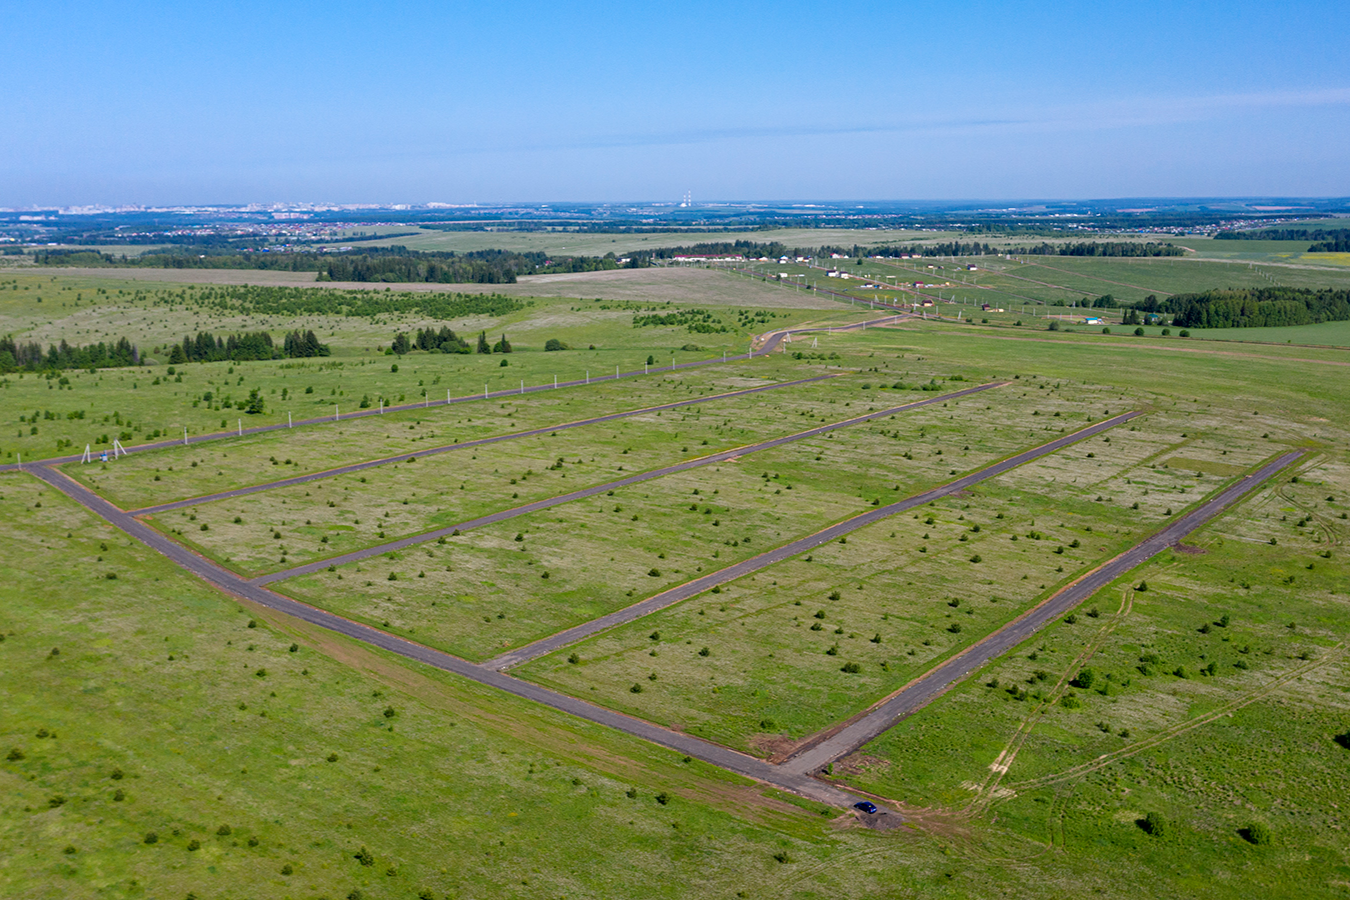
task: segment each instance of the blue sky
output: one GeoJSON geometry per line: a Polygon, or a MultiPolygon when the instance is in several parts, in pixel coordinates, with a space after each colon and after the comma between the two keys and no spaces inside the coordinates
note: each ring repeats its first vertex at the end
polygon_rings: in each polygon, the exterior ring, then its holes
{"type": "Polygon", "coordinates": [[[689,190],[697,200],[818,199],[1092,198],[1142,196],[1350,195],[1350,22],[1343,2],[930,3],[545,3],[293,2],[174,3],[0,2],[0,205],[119,203],[600,201],[676,199],[689,190]]]}

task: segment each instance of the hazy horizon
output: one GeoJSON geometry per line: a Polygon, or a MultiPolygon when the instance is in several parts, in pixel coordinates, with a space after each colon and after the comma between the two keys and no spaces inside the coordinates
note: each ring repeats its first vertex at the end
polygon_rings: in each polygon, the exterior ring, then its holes
{"type": "Polygon", "coordinates": [[[222,7],[13,2],[0,72],[13,89],[0,117],[0,206],[468,203],[677,201],[689,191],[696,202],[785,202],[784,197],[950,197],[1012,202],[1032,198],[1318,198],[1350,195],[1350,71],[1345,20],[1315,3],[1151,3],[1049,10],[1039,4],[837,4],[687,5],[678,14],[597,2],[566,7],[510,1],[487,8],[413,2],[378,8],[354,3],[269,5],[251,2],[222,7]]]}

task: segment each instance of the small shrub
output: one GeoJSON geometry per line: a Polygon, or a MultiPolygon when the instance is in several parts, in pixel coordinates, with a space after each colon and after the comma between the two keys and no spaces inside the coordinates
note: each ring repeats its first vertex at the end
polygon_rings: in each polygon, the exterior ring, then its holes
{"type": "Polygon", "coordinates": [[[330,753],[328,757],[326,758],[328,762],[332,763],[338,761],[339,757],[335,752],[334,753],[330,753]]]}
{"type": "Polygon", "coordinates": [[[19,748],[15,747],[10,750],[6,757],[9,762],[24,760],[25,755],[19,748]]]}
{"type": "Polygon", "coordinates": [[[289,863],[282,866],[280,870],[280,874],[284,876],[288,876],[294,873],[294,869],[289,863]]]}
{"type": "Polygon", "coordinates": [[[1171,832],[1171,824],[1163,814],[1156,812],[1149,812],[1140,823],[1140,827],[1148,834],[1156,838],[1167,838],[1171,832]]]}
{"type": "Polygon", "coordinates": [[[705,646],[698,651],[698,655],[701,657],[706,657],[710,656],[710,649],[705,646]]]}
{"type": "Polygon", "coordinates": [[[655,798],[656,802],[661,805],[667,805],[670,799],[668,794],[664,792],[656,794],[655,798]]]}
{"type": "Polygon", "coordinates": [[[1239,835],[1252,844],[1259,846],[1266,846],[1270,844],[1272,840],[1270,828],[1263,823],[1255,822],[1245,828],[1240,830],[1239,835]]]}
{"type": "Polygon", "coordinates": [[[847,662],[842,666],[840,671],[847,674],[856,674],[861,672],[861,666],[855,662],[847,662]]]}
{"type": "Polygon", "coordinates": [[[189,851],[195,851],[200,849],[201,847],[200,841],[197,839],[193,839],[188,842],[186,849],[189,851]]]}
{"type": "Polygon", "coordinates": [[[358,852],[354,854],[354,858],[358,860],[362,866],[373,866],[374,862],[374,857],[365,846],[362,846],[358,852]]]}
{"type": "Polygon", "coordinates": [[[383,714],[384,718],[390,719],[396,716],[396,710],[391,706],[389,706],[384,709],[383,714]]]}
{"type": "Polygon", "coordinates": [[[791,861],[791,856],[785,851],[778,851],[773,854],[773,859],[781,864],[785,864],[791,861]]]}
{"type": "Polygon", "coordinates": [[[143,839],[143,843],[148,844],[154,844],[158,842],[158,836],[154,831],[146,833],[143,839]]]}
{"type": "Polygon", "coordinates": [[[226,824],[220,826],[217,830],[216,834],[219,836],[228,836],[233,832],[230,826],[226,824]]]}

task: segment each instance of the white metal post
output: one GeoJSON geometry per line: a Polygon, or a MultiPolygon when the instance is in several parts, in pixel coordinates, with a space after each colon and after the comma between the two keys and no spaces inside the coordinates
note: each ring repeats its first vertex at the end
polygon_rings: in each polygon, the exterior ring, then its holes
{"type": "Polygon", "coordinates": [[[484,400],[488,399],[488,387],[486,383],[484,386],[484,400]]]}
{"type": "Polygon", "coordinates": [[[554,388],[557,389],[558,385],[557,381],[557,377],[555,374],[554,379],[554,388]]]}
{"type": "Polygon", "coordinates": [[[242,421],[240,418],[238,421],[238,435],[242,437],[242,421]]]}
{"type": "Polygon", "coordinates": [[[340,417],[339,412],[338,405],[335,404],[335,421],[338,421],[340,417]]]}
{"type": "Polygon", "coordinates": [[[524,390],[523,379],[522,381],[521,379],[520,388],[520,392],[523,396],[524,390]]]}
{"type": "Polygon", "coordinates": [[[81,460],[82,463],[88,463],[92,461],[91,448],[88,443],[81,460]]]}
{"type": "Polygon", "coordinates": [[[293,428],[293,424],[292,413],[288,411],[288,428],[293,428]]]}
{"type": "Polygon", "coordinates": [[[184,440],[183,440],[185,447],[188,443],[188,435],[186,426],[185,425],[183,430],[184,434],[184,440]]]}

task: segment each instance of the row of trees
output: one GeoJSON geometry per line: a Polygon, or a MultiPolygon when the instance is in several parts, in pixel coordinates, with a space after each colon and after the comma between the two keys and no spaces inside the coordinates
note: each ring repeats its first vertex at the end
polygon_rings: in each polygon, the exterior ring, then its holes
{"type": "Polygon", "coordinates": [[[499,294],[479,294],[428,292],[407,292],[264,286],[217,286],[201,291],[194,299],[203,307],[228,315],[294,317],[307,316],[336,316],[370,318],[417,312],[430,318],[445,320],[474,316],[499,317],[525,308],[525,304],[515,298],[499,294]]]}
{"type": "Polygon", "coordinates": [[[206,331],[200,332],[195,336],[186,336],[170,350],[169,364],[189,362],[266,360],[277,358],[329,356],[331,351],[328,346],[320,342],[312,330],[302,333],[297,330],[286,334],[281,348],[275,345],[270,333],[263,331],[233,334],[223,337],[216,336],[206,331]]]}
{"type": "Polygon", "coordinates": [[[115,342],[100,343],[83,346],[71,346],[63,339],[59,345],[51,344],[46,352],[36,341],[22,344],[7,336],[0,339],[0,372],[52,370],[75,368],[97,369],[140,365],[140,356],[137,348],[124,337],[115,342]]]}
{"type": "Polygon", "coordinates": [[[600,257],[579,256],[554,258],[543,252],[517,252],[502,250],[482,250],[461,254],[451,251],[417,251],[396,245],[382,248],[333,253],[309,250],[240,252],[235,248],[224,249],[214,246],[188,247],[172,252],[131,256],[91,251],[54,250],[37,252],[34,257],[38,265],[191,269],[237,269],[317,272],[320,281],[399,283],[469,283],[500,284],[515,283],[519,275],[599,271],[620,267],[613,253],[600,257]]]}
{"type": "Polygon", "coordinates": [[[475,351],[480,354],[503,353],[512,353],[512,347],[504,334],[496,344],[490,344],[484,331],[479,333],[476,346],[472,351],[468,343],[446,326],[437,331],[431,328],[419,329],[414,340],[402,332],[396,334],[390,348],[395,355],[404,355],[415,349],[432,352],[468,354],[475,351]]]}
{"type": "Polygon", "coordinates": [[[1330,229],[1299,227],[1292,228],[1270,228],[1242,231],[1227,231],[1218,233],[1213,237],[1217,240],[1301,241],[1326,241],[1345,240],[1350,234],[1350,229],[1330,229]]]}

